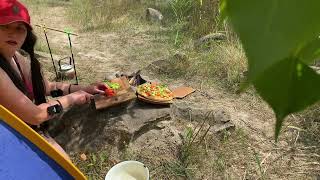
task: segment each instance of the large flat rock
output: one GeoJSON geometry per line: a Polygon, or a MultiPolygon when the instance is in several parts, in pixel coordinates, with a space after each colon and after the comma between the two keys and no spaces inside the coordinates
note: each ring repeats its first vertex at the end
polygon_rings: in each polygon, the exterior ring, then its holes
{"type": "Polygon", "coordinates": [[[89,105],[78,107],[74,107],[67,112],[59,119],[52,120],[51,123],[50,134],[69,152],[78,151],[84,151],[88,150],[93,151],[98,150],[107,145],[113,145],[118,147],[118,149],[122,149],[131,142],[134,141],[146,132],[150,130],[160,128],[156,125],[162,121],[166,121],[171,120],[170,113],[170,107],[168,106],[153,105],[144,103],[137,100],[116,107],[114,107],[98,111],[91,109],[89,105]]]}
{"type": "Polygon", "coordinates": [[[106,148],[111,148],[119,152],[128,147],[136,151],[137,155],[143,157],[147,157],[151,154],[156,152],[160,153],[163,152],[163,156],[156,162],[157,165],[165,159],[171,159],[177,156],[179,146],[182,144],[180,135],[185,130],[175,123],[181,122],[183,125],[192,122],[196,124],[204,121],[212,126],[211,132],[215,133],[233,128],[234,126],[231,120],[230,113],[218,107],[205,106],[200,104],[176,100],[169,106],[164,106],[145,103],[136,99],[132,101],[118,106],[97,111],[93,109],[88,105],[79,107],[75,107],[69,110],[58,119],[51,120],[50,133],[57,141],[68,153],[89,151],[94,152],[106,148]],[[161,147],[168,151],[160,151],[161,147]],[[172,153],[169,157],[164,154],[172,153]]]}

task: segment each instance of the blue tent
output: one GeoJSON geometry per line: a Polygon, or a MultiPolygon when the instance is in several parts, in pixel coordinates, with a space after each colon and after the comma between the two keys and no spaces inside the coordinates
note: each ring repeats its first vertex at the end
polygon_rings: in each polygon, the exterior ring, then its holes
{"type": "Polygon", "coordinates": [[[0,179],[35,180],[39,179],[53,180],[57,180],[61,179],[65,180],[74,179],[86,179],[84,175],[68,160],[66,159],[31,128],[9,111],[0,105],[0,179]]]}

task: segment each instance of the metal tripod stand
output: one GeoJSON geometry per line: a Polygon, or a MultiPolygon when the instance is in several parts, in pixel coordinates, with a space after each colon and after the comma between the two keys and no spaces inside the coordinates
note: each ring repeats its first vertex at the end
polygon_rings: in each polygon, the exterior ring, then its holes
{"type": "Polygon", "coordinates": [[[75,64],[73,51],[72,48],[71,35],[78,36],[78,35],[71,32],[67,30],[64,31],[53,28],[50,28],[43,25],[34,25],[41,28],[42,28],[46,39],[47,44],[50,54],[51,58],[55,73],[56,77],[56,80],[60,79],[61,80],[62,80],[62,76],[58,74],[57,68],[54,61],[51,49],[48,38],[47,33],[47,29],[50,30],[62,33],[67,34],[69,43],[69,47],[71,55],[71,57],[65,57],[58,60],[59,70],[61,70],[61,61],[67,59],[69,59],[69,65],[71,65],[73,66],[76,82],[75,84],[77,85],[79,84],[77,75],[76,68],[75,64]]]}

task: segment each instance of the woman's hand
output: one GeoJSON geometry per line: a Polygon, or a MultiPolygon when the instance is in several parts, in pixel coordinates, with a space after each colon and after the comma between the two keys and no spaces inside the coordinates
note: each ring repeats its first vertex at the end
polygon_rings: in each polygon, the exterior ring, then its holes
{"type": "Polygon", "coordinates": [[[72,98],[73,104],[76,105],[80,105],[85,104],[90,102],[90,100],[93,95],[81,90],[77,91],[68,95],[69,96],[73,97],[72,98]]]}
{"type": "Polygon", "coordinates": [[[93,94],[100,94],[104,95],[105,93],[105,89],[106,89],[110,88],[104,83],[93,83],[95,84],[91,84],[91,85],[86,87],[84,90],[85,91],[88,93],[93,94]]]}

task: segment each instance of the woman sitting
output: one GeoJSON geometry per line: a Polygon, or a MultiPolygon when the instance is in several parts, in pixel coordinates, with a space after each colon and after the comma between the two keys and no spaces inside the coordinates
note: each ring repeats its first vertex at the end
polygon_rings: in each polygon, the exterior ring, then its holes
{"type": "Polygon", "coordinates": [[[1,0],[0,3],[0,104],[4,106],[28,124],[66,157],[69,158],[63,149],[47,134],[43,128],[43,123],[58,114],[64,109],[74,105],[81,105],[89,102],[92,95],[99,93],[105,93],[97,87],[104,85],[98,84],[85,87],[58,82],[49,82],[43,75],[41,71],[41,67],[39,62],[35,56],[34,49],[37,37],[33,34],[28,11],[24,5],[15,0],[1,0]],[[57,100],[47,101],[46,96],[53,93],[62,96],[57,100]],[[27,54],[26,56],[21,54],[27,54]]]}

